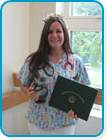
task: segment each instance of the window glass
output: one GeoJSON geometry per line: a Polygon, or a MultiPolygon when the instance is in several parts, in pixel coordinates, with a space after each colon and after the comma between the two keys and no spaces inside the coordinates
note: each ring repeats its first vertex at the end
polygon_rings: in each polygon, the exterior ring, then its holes
{"type": "Polygon", "coordinates": [[[75,2],[71,3],[71,10],[70,14],[73,16],[100,16],[102,11],[101,7],[98,3],[94,2],[75,2]]]}
{"type": "Polygon", "coordinates": [[[72,51],[77,54],[81,57],[82,57],[84,63],[88,72],[91,83],[93,85],[96,87],[100,87],[101,89],[102,83],[102,55],[101,57],[102,53],[102,46],[101,46],[102,44],[101,33],[97,32],[73,32],[69,33],[71,34],[70,40],[72,48],[72,51]]]}

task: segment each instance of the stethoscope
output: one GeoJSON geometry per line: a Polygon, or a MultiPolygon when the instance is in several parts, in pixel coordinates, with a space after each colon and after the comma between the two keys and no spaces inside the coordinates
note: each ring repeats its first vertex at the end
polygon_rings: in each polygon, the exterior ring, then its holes
{"type": "Polygon", "coordinates": [[[66,69],[68,65],[71,67],[72,70],[74,67],[74,65],[70,62],[69,57],[69,53],[66,53],[67,59],[66,63],[64,65],[64,69],[66,69]]]}
{"type": "MultiPolygon", "coordinates": [[[[64,69],[66,69],[68,65],[71,67],[71,70],[74,69],[74,63],[72,64],[69,59],[69,53],[67,53],[67,60],[65,64],[64,65],[64,69]]],[[[74,76],[73,75],[73,80],[79,81],[78,80],[80,76],[78,73],[74,76]]]]}
{"type": "MultiPolygon", "coordinates": [[[[54,75],[54,69],[52,65],[49,65],[49,67],[45,67],[47,66],[43,67],[43,71],[44,71],[46,75],[50,77],[54,75]]],[[[67,58],[65,63],[64,66],[64,70],[66,70],[68,66],[70,66],[72,71],[74,68],[74,63],[71,63],[70,58],[69,57],[70,53],[66,53],[67,58]]],[[[79,78],[79,74],[78,73],[74,76],[73,77],[74,80],[78,80],[79,78]]]]}
{"type": "MultiPolygon", "coordinates": [[[[53,76],[54,72],[54,69],[52,65],[50,63],[48,67],[46,66],[42,67],[42,68],[46,75],[50,77],[53,76]]],[[[70,66],[72,70],[74,68],[74,64],[71,63],[69,57],[69,53],[66,53],[67,58],[65,63],[64,66],[64,70],[66,70],[68,66],[70,66]]]]}

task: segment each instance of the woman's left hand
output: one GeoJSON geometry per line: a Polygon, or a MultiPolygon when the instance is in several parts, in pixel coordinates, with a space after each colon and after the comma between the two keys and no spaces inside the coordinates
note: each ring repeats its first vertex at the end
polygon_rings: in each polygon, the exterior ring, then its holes
{"type": "Polygon", "coordinates": [[[76,113],[70,110],[68,113],[68,117],[73,118],[77,120],[78,118],[76,113]]]}

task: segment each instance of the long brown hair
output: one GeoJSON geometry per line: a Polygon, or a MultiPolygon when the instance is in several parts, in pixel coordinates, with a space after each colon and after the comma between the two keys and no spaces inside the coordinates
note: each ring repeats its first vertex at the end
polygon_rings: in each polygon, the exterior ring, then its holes
{"type": "Polygon", "coordinates": [[[43,28],[40,41],[39,46],[37,51],[33,53],[29,56],[28,56],[27,60],[29,61],[29,69],[31,74],[34,74],[34,72],[36,77],[38,74],[38,69],[42,66],[44,66],[49,65],[48,61],[48,57],[51,50],[51,46],[50,48],[48,41],[48,37],[49,29],[52,23],[56,21],[57,21],[61,24],[64,34],[64,42],[62,47],[63,49],[66,53],[71,52],[72,54],[72,51],[70,49],[69,36],[67,28],[63,19],[60,15],[54,14],[53,15],[49,15],[46,19],[45,17],[44,23],[45,23],[43,28]]]}

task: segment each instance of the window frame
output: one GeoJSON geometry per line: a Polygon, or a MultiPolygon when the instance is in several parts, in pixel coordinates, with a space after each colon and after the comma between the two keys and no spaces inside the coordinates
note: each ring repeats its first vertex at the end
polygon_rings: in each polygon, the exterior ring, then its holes
{"type": "MultiPolygon", "coordinates": [[[[70,13],[71,12],[73,7],[71,3],[73,2],[58,2],[57,1],[56,6],[57,4],[56,11],[58,14],[62,14],[67,24],[67,26],[69,33],[72,32],[76,31],[76,32],[78,31],[81,32],[79,31],[84,32],[101,32],[102,35],[102,14],[99,16],[71,16],[70,13]],[[61,8],[63,9],[59,11],[58,9],[61,8]],[[61,3],[61,7],[60,5],[61,3]]],[[[96,97],[96,104],[102,104],[102,87],[100,88],[95,87],[98,91],[98,97],[96,97]]]]}
{"type": "MultiPolygon", "coordinates": [[[[74,16],[70,15],[70,14],[72,10],[73,12],[72,7],[73,9],[72,2],[65,2],[62,4],[63,8],[63,13],[62,13],[64,16],[65,21],[67,22],[68,28],[70,31],[87,31],[85,32],[89,31],[102,32],[102,16],[74,16]]],[[[57,9],[59,8],[58,6],[57,9]]]]}
{"type": "Polygon", "coordinates": [[[68,29],[70,31],[80,31],[85,32],[83,31],[87,32],[89,31],[92,32],[102,32],[101,17],[99,16],[95,17],[95,18],[91,16],[87,17],[88,16],[80,16],[82,17],[78,16],[69,16],[71,17],[66,17],[64,18],[67,23],[68,29]]]}

